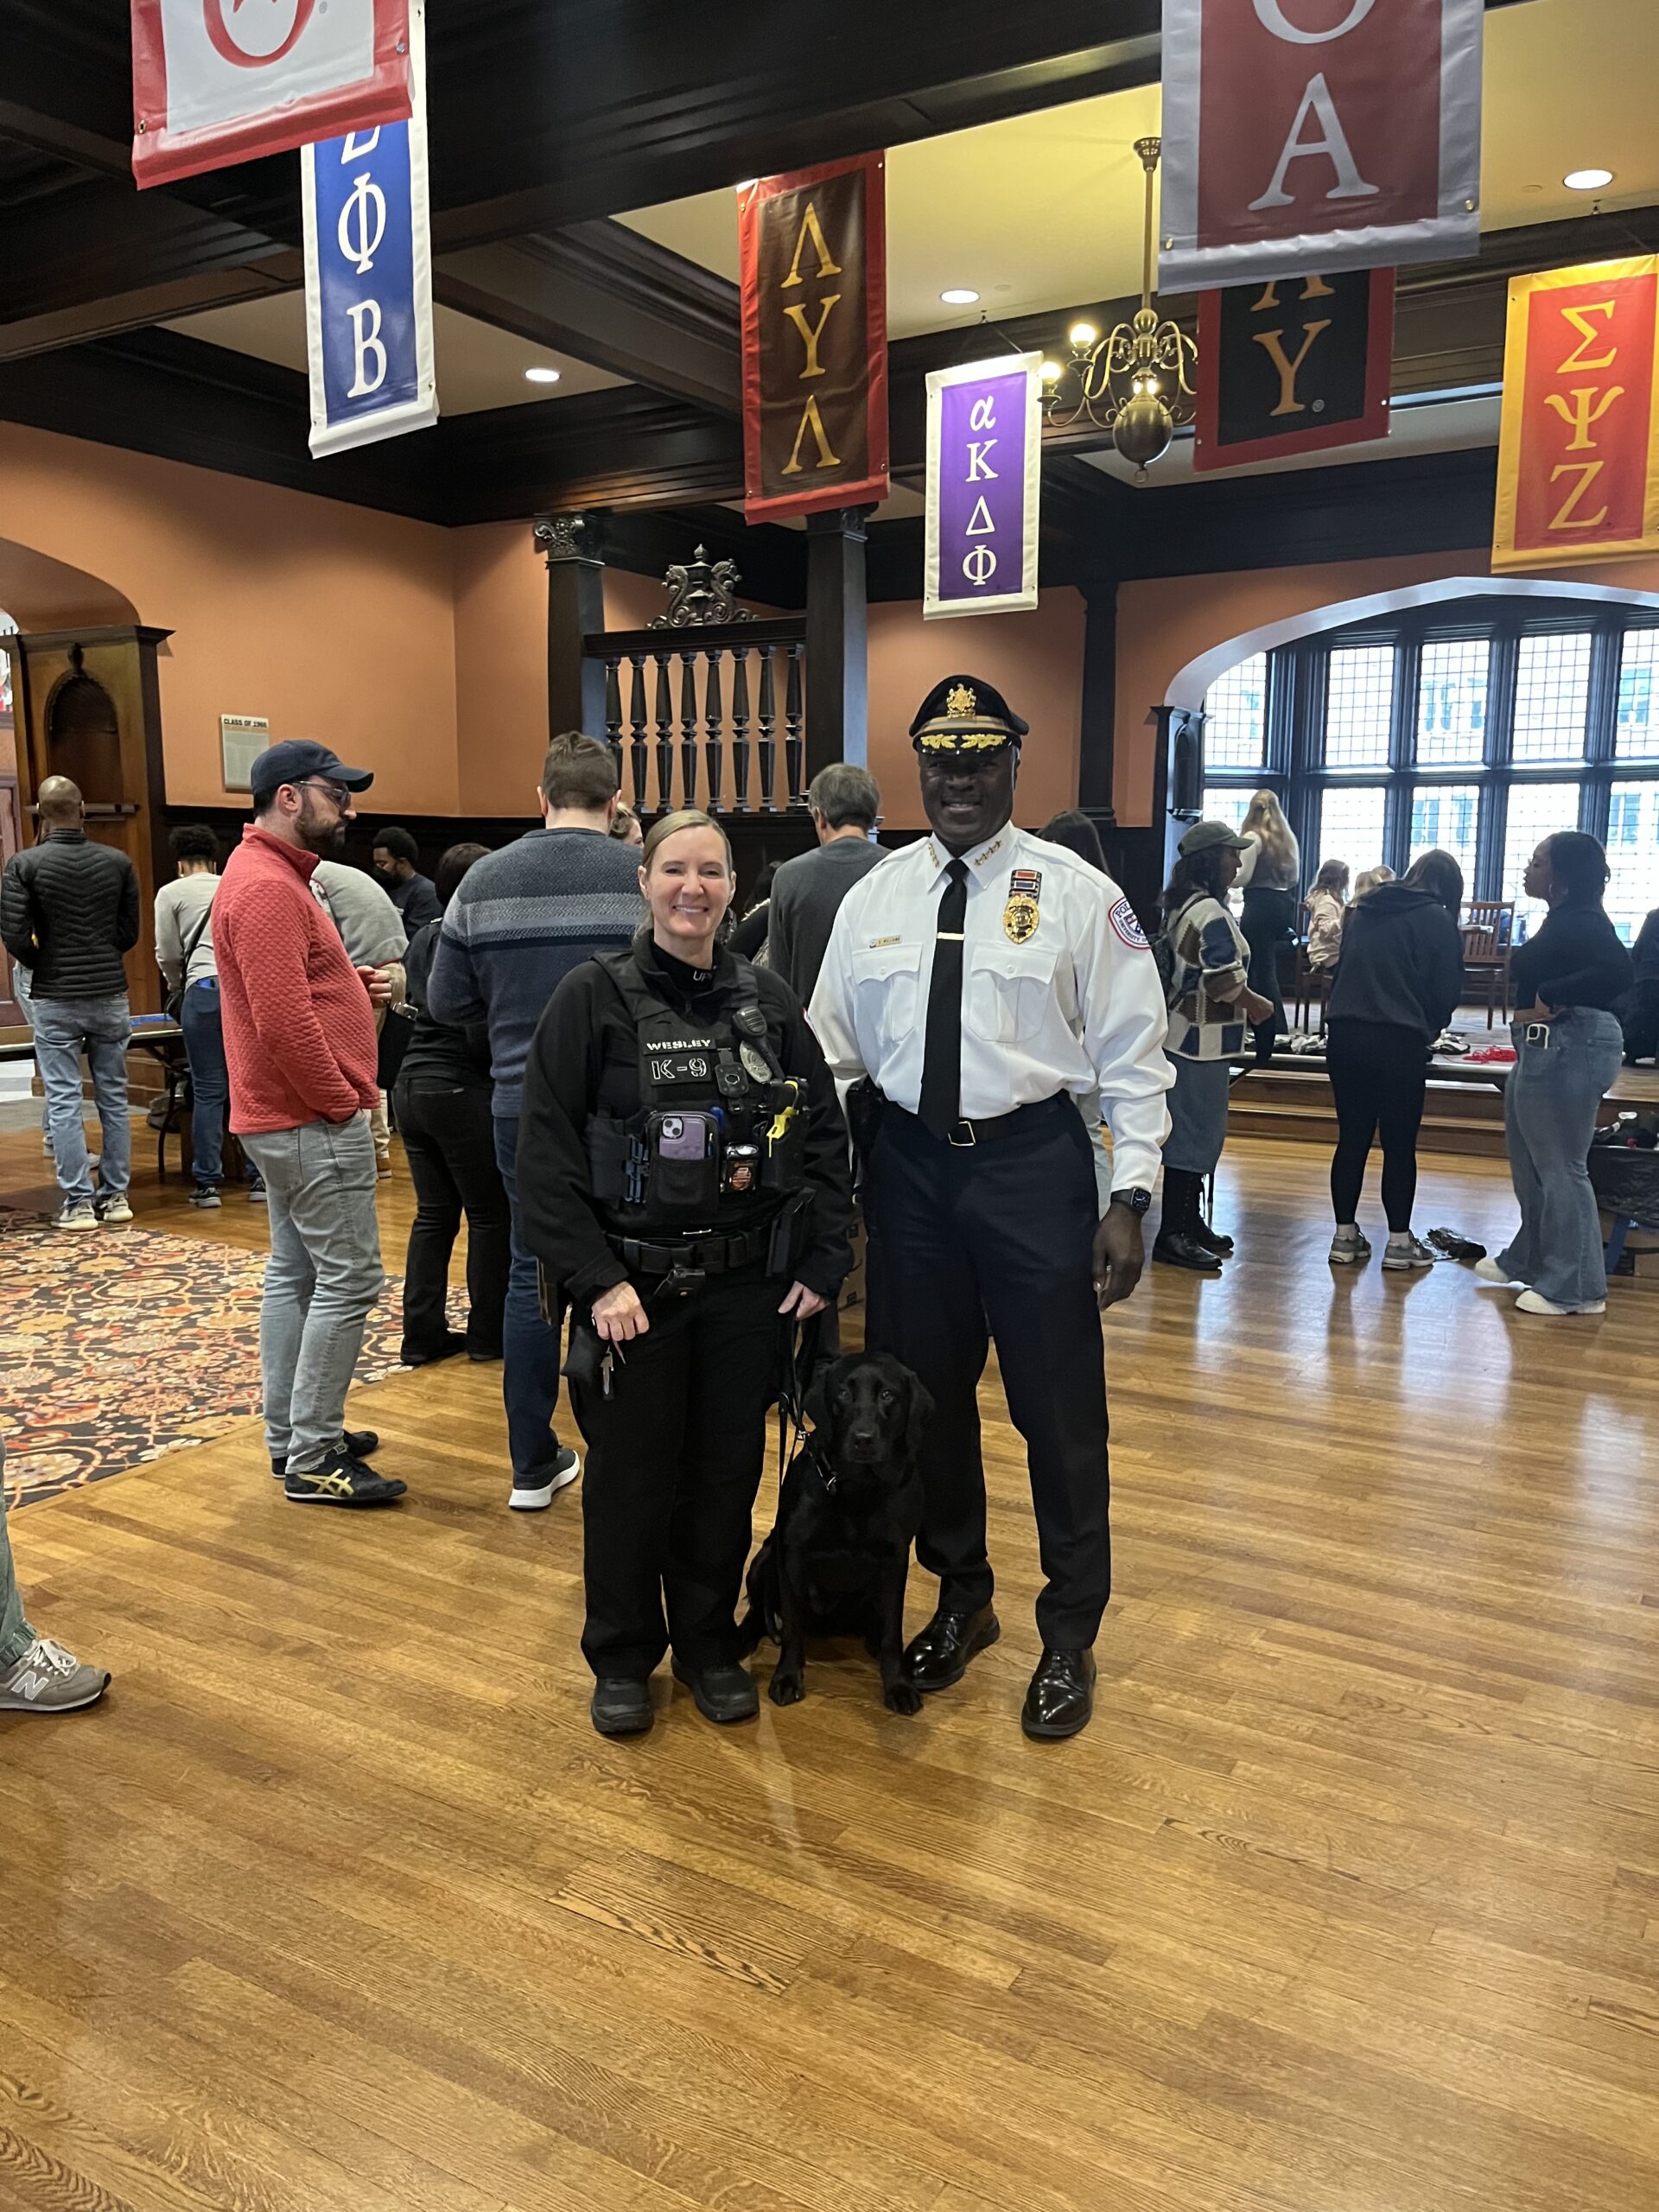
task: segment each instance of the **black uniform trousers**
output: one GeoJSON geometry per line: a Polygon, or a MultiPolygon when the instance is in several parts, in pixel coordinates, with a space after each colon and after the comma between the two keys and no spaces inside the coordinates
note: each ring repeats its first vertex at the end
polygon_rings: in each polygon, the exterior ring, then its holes
{"type": "Polygon", "coordinates": [[[994,1338],[1011,1418],[1026,1442],[1046,1586],[1037,1603],[1037,1624],[1045,1645],[1065,1649],[1092,1645],[1110,1592],[1108,1425],[1101,1321],[1092,1284],[1092,1243],[1098,1218],[1091,1146],[1076,1103],[1065,1095],[1030,1111],[1009,1136],[970,1147],[941,1143],[917,1119],[890,1105],[883,1110],[866,1169],[869,1342],[912,1367],[936,1402],[921,1454],[925,1505],[917,1557],[941,1580],[940,1606],[966,1611],[989,1601],[993,1589],[976,1390],[994,1338]]]}
{"type": "Polygon", "coordinates": [[[752,1539],[753,1510],[765,1459],[766,1408],[775,1396],[785,1327],[777,1312],[789,1283],[766,1276],[760,1262],[728,1275],[711,1276],[698,1293],[667,1302],[638,1284],[651,1323],[647,1332],[617,1348],[609,1399],[598,1382],[571,1382],[571,1399],[588,1449],[582,1490],[586,1605],[582,1652],[596,1676],[645,1680],[669,1649],[693,1672],[740,1658],[734,1616],[752,1539]]]}

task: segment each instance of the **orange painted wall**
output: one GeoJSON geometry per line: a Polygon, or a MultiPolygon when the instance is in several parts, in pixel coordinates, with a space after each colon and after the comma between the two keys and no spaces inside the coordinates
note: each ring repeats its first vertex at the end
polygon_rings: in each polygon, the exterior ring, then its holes
{"type": "Polygon", "coordinates": [[[909,726],[924,697],[942,678],[958,672],[978,676],[995,686],[1032,727],[1024,747],[1017,792],[1017,820],[1024,826],[1038,828],[1055,811],[1075,804],[1078,778],[1085,606],[1078,592],[1068,586],[1042,592],[1039,607],[1030,613],[923,621],[919,602],[886,602],[869,607],[869,766],[882,788],[884,828],[925,827],[909,726]]]}
{"type": "MultiPolygon", "coordinates": [[[[1164,702],[1172,679],[1198,655],[1260,626],[1350,600],[1452,577],[1491,575],[1489,548],[1461,553],[1382,559],[1128,582],[1120,586],[1117,606],[1117,668],[1114,804],[1121,823],[1142,827],[1150,822],[1157,734],[1146,723],[1150,708],[1164,702]]],[[[1659,561],[1649,559],[1566,569],[1554,572],[1557,581],[1659,591],[1659,561]]]]}
{"type": "Polygon", "coordinates": [[[132,604],[140,621],[175,630],[160,661],[168,798],[188,804],[226,804],[219,763],[219,717],[222,711],[268,715],[274,737],[317,736],[377,770],[376,801],[410,812],[454,812],[458,805],[454,654],[449,533],[439,528],[298,493],[19,426],[0,423],[0,531],[19,544],[92,573],[132,604]]]}

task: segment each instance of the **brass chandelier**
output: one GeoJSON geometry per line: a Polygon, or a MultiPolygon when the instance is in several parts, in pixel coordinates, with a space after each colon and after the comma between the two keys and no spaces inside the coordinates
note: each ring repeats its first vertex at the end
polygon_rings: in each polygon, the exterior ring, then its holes
{"type": "Polygon", "coordinates": [[[1145,173],[1142,302],[1130,322],[1119,323],[1103,338],[1087,322],[1077,322],[1068,333],[1071,353],[1065,365],[1051,360],[1042,365],[1046,421],[1057,429],[1070,429],[1084,420],[1111,434],[1115,448],[1142,475],[1168,448],[1175,429],[1194,421],[1197,348],[1193,340],[1154,307],[1154,181],[1161,153],[1161,137],[1149,136],[1134,143],[1145,173]]]}

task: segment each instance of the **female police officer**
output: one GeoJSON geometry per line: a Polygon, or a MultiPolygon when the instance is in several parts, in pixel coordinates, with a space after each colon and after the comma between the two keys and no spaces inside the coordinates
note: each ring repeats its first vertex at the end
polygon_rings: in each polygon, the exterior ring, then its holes
{"type": "Polygon", "coordinates": [[[584,1491],[585,1656],[596,1677],[591,1717],[604,1735],[639,1734],[652,1724],[648,1678],[671,1643],[674,1671],[710,1721],[740,1721],[759,1710],[753,1681],[738,1661],[734,1616],[785,1333],[832,1300],[848,1268],[850,1195],[845,1130],[832,1081],[798,1001],[782,981],[715,943],[735,887],[727,838],[705,813],[686,810],[660,819],[645,839],[639,879],[652,922],[629,950],[582,964],[557,988],[537,1028],[526,1070],[518,1167],[525,1235],[547,1277],[572,1307],[571,1397],[588,1449],[584,1491]]]}

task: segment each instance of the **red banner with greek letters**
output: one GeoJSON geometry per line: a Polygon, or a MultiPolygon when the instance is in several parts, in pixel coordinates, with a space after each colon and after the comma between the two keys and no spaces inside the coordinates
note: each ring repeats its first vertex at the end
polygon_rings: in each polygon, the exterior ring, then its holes
{"type": "Polygon", "coordinates": [[[135,180],[140,188],[410,118],[408,0],[132,0],[135,180]]]}
{"type": "Polygon", "coordinates": [[[885,203],[885,156],[874,154],[750,183],[739,193],[747,518],[757,521],[880,501],[888,492],[885,203]]]}
{"type": "Polygon", "coordinates": [[[1166,292],[1269,281],[1336,268],[1358,270],[1472,255],[1478,248],[1484,0],[1163,0],[1163,144],[1160,282],[1166,292]]]}
{"type": "Polygon", "coordinates": [[[1524,276],[1511,281],[1492,564],[1497,572],[1550,569],[1659,550],[1659,255],[1524,276]]]}

